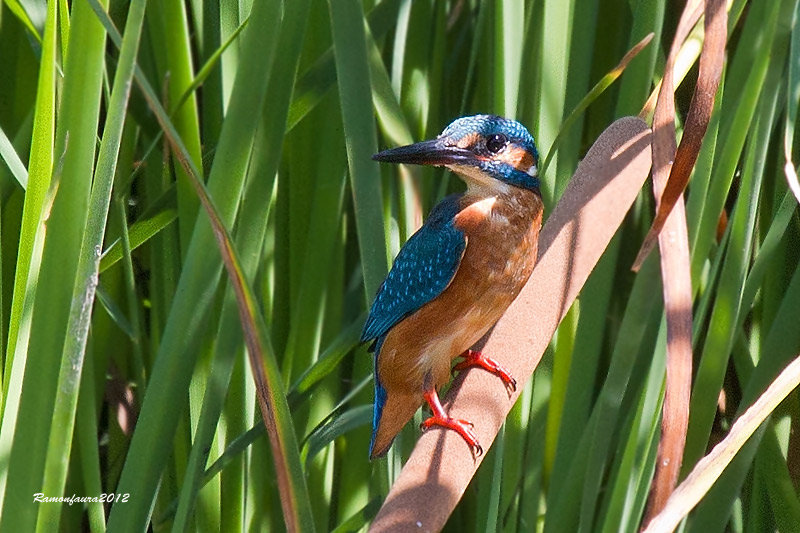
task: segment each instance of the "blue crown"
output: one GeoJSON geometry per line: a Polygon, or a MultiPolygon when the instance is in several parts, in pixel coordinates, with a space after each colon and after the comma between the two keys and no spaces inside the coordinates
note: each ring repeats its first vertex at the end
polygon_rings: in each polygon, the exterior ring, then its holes
{"type": "Polygon", "coordinates": [[[485,172],[496,178],[516,186],[535,190],[539,188],[538,173],[536,167],[539,157],[533,136],[529,132],[522,124],[517,121],[494,115],[475,115],[460,118],[455,120],[445,128],[438,138],[450,144],[458,144],[466,139],[474,140],[470,149],[487,157],[477,161],[477,166],[485,172]],[[521,147],[533,157],[533,165],[531,173],[527,169],[523,170],[510,165],[499,158],[493,158],[493,154],[487,148],[487,143],[497,136],[502,136],[509,143],[521,147]]]}

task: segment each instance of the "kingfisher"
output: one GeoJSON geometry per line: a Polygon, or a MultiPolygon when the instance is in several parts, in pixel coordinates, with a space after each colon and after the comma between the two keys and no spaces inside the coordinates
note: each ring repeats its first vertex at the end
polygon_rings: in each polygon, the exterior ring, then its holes
{"type": "Polygon", "coordinates": [[[387,150],[372,156],[375,161],[446,167],[467,183],[466,192],[449,196],[434,207],[425,223],[401,248],[386,279],[379,288],[363,330],[361,342],[373,341],[369,349],[374,353],[374,404],[370,459],[385,455],[397,434],[425,401],[433,414],[420,425],[423,430],[438,426],[457,431],[478,457],[483,451],[469,421],[451,418],[445,413],[436,390],[448,383],[451,373],[475,366],[496,374],[507,388],[516,389],[516,382],[509,372],[490,357],[471,348],[498,321],[529,279],[535,264],[543,211],[538,175],[538,153],[532,136],[520,122],[493,115],[476,115],[456,119],[435,139],[387,150]],[[451,369],[453,359],[464,358],[451,369]]]}

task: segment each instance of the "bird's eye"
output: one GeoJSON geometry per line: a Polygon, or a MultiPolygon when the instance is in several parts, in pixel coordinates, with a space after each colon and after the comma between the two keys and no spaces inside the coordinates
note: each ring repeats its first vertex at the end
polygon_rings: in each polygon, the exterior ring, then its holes
{"type": "Polygon", "coordinates": [[[486,143],[486,147],[491,153],[496,154],[502,150],[505,146],[507,144],[507,140],[505,136],[501,134],[492,134],[487,138],[486,143]]]}

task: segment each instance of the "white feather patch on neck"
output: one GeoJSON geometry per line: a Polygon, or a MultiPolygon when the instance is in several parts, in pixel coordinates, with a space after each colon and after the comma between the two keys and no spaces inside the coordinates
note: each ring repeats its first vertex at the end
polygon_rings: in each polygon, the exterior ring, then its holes
{"type": "Polygon", "coordinates": [[[482,213],[486,217],[490,216],[493,208],[497,200],[496,196],[489,196],[472,204],[469,208],[475,209],[482,213]]]}
{"type": "Polygon", "coordinates": [[[467,184],[470,191],[481,190],[487,190],[495,193],[504,194],[510,194],[511,190],[511,186],[504,182],[488,175],[477,168],[471,166],[461,165],[448,165],[447,168],[463,178],[467,184]]]}

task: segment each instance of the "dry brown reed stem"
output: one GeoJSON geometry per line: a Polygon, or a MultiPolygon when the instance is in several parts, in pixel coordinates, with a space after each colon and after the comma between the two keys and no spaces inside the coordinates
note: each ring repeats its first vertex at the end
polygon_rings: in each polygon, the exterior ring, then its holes
{"type": "Polygon", "coordinates": [[[687,436],[692,372],[692,286],[688,236],[683,197],[683,193],[695,163],[709,122],[722,69],[727,31],[725,4],[723,0],[708,0],[705,4],[705,39],[700,58],[700,71],[680,147],[676,147],[673,73],[675,61],[682,45],[699,18],[703,2],[696,1],[688,3],[679,23],[665,69],[665,73],[655,110],[653,124],[653,179],[657,210],[656,218],[633,268],[638,268],[657,237],[661,254],[662,283],[667,327],[667,356],[665,393],[662,421],[662,433],[659,445],[655,474],[644,523],[661,510],[677,483],[687,436]]]}

